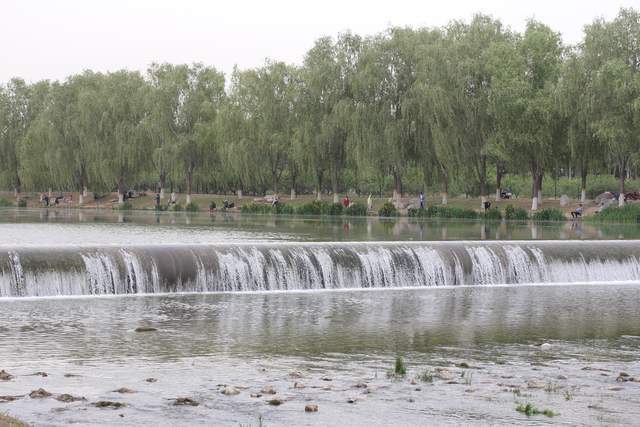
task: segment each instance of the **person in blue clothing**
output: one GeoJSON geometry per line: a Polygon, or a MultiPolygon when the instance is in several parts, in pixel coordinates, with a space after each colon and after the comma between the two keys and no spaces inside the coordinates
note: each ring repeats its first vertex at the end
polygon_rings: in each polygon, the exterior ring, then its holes
{"type": "Polygon", "coordinates": [[[420,209],[424,209],[425,207],[425,197],[423,192],[420,192],[419,199],[420,205],[420,209]]]}

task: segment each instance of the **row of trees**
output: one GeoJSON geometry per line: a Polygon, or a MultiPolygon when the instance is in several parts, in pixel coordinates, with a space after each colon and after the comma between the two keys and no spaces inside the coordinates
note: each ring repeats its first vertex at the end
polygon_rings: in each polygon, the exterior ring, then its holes
{"type": "Polygon", "coordinates": [[[30,85],[17,78],[0,87],[0,185],[19,193],[22,189],[118,190],[121,198],[128,186],[147,185],[164,193],[166,186],[177,186],[189,195],[194,191],[282,192],[285,184],[294,196],[297,191],[334,194],[349,188],[367,192],[382,192],[388,183],[396,196],[403,193],[406,180],[420,188],[441,188],[444,204],[452,184],[486,199],[494,176],[497,191],[506,172],[531,175],[533,209],[538,208],[544,176],[580,171],[584,199],[588,173],[614,173],[620,180],[620,192],[631,169],[635,170],[640,139],[640,14],[634,9],[622,9],[613,21],[597,20],[585,27],[584,40],[577,46],[564,46],[559,34],[539,21],[530,20],[523,33],[513,32],[491,17],[478,15],[469,23],[455,21],[443,28],[394,28],[367,38],[349,33],[319,39],[307,53],[301,67],[270,60],[257,69],[234,70],[228,83],[220,71],[204,65],[153,64],[145,75],[127,70],[104,74],[87,71],[61,82],[42,81],[30,85]]]}

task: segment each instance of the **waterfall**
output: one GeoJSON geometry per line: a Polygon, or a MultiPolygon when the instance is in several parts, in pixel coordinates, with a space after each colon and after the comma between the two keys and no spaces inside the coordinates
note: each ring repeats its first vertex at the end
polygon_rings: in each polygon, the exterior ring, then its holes
{"type": "Polygon", "coordinates": [[[309,290],[353,288],[425,287],[467,285],[635,281],[640,281],[640,241],[540,241],[450,242],[372,242],[262,243],[233,245],[165,245],[118,247],[20,247],[0,249],[0,297],[31,296],[128,294],[175,292],[217,292],[309,290]]]}

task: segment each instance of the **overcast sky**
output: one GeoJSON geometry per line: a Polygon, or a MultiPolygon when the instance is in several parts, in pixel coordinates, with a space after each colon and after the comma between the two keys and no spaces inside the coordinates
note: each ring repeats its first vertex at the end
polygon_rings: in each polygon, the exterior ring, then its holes
{"type": "Polygon", "coordinates": [[[640,8],[640,0],[541,0],[533,1],[503,0],[319,0],[313,1],[291,0],[0,0],[0,83],[18,75],[29,81],[43,79],[60,79],[83,70],[110,71],[124,68],[144,71],[150,62],[190,63],[200,61],[229,73],[235,64],[243,68],[261,65],[266,57],[300,64],[304,54],[318,37],[337,34],[347,29],[366,35],[382,31],[390,25],[409,26],[441,26],[453,19],[469,19],[476,11],[491,14],[515,30],[523,30],[526,19],[535,17],[562,33],[566,42],[574,43],[580,40],[583,26],[597,17],[613,18],[621,6],[640,8]]]}

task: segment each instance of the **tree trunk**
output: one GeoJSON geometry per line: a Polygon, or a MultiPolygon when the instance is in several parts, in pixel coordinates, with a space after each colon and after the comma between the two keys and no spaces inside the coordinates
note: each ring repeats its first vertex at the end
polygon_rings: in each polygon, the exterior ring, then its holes
{"type": "Polygon", "coordinates": [[[243,197],[243,191],[242,189],[238,189],[237,191],[237,195],[238,199],[242,199],[243,197]]]}
{"type": "Polygon", "coordinates": [[[332,172],[331,170],[331,181],[333,196],[333,203],[339,203],[339,197],[338,178],[338,174],[337,170],[333,170],[332,172]]]}
{"type": "Polygon", "coordinates": [[[316,179],[315,188],[316,196],[316,200],[320,201],[322,198],[322,183],[323,179],[324,171],[319,169],[316,169],[316,179]]]}
{"type": "Polygon", "coordinates": [[[583,165],[581,169],[581,202],[584,203],[586,202],[586,196],[587,176],[587,169],[586,165],[583,165]]]}
{"type": "Polygon", "coordinates": [[[619,196],[618,201],[620,207],[624,206],[625,202],[625,195],[624,197],[625,189],[626,167],[626,161],[627,160],[623,159],[619,161],[619,196]]]}
{"type": "Polygon", "coordinates": [[[481,199],[481,209],[484,209],[485,204],[487,200],[486,179],[486,158],[485,154],[480,156],[479,171],[479,177],[478,175],[479,183],[479,188],[481,199]]]}
{"type": "Polygon", "coordinates": [[[274,195],[277,195],[278,193],[278,176],[277,172],[273,172],[272,170],[272,189],[274,193],[274,195]]]}
{"type": "Polygon", "coordinates": [[[538,184],[539,186],[539,173],[540,173],[538,164],[535,161],[531,163],[532,185],[532,190],[531,194],[532,200],[531,210],[534,211],[538,210],[539,201],[538,197],[539,193],[538,184]]]}
{"type": "Polygon", "coordinates": [[[394,187],[393,198],[395,201],[399,201],[402,196],[403,192],[402,183],[402,178],[400,172],[396,171],[395,169],[393,173],[394,183],[394,187]]]}
{"type": "Polygon", "coordinates": [[[117,185],[118,191],[118,203],[120,204],[124,203],[125,185],[123,176],[119,176],[117,185]]]}
{"type": "Polygon", "coordinates": [[[165,194],[165,188],[166,178],[166,174],[165,172],[161,172],[159,178],[159,192],[161,201],[163,198],[164,200],[165,194]]]}
{"type": "Polygon", "coordinates": [[[537,193],[538,205],[541,206],[542,204],[542,192],[543,176],[543,172],[539,169],[537,180],[538,180],[537,185],[537,193]]]}
{"type": "Polygon", "coordinates": [[[194,166],[191,162],[187,168],[186,176],[187,182],[187,190],[186,203],[187,205],[191,204],[192,181],[193,176],[193,172],[194,166]]]}
{"type": "Polygon", "coordinates": [[[441,171],[442,187],[442,192],[441,196],[442,198],[442,205],[447,205],[448,203],[448,175],[447,171],[441,171]]]}
{"type": "Polygon", "coordinates": [[[496,164],[496,196],[495,198],[496,202],[500,200],[501,190],[502,190],[501,183],[503,176],[503,174],[504,166],[502,161],[497,161],[496,164]]]}

